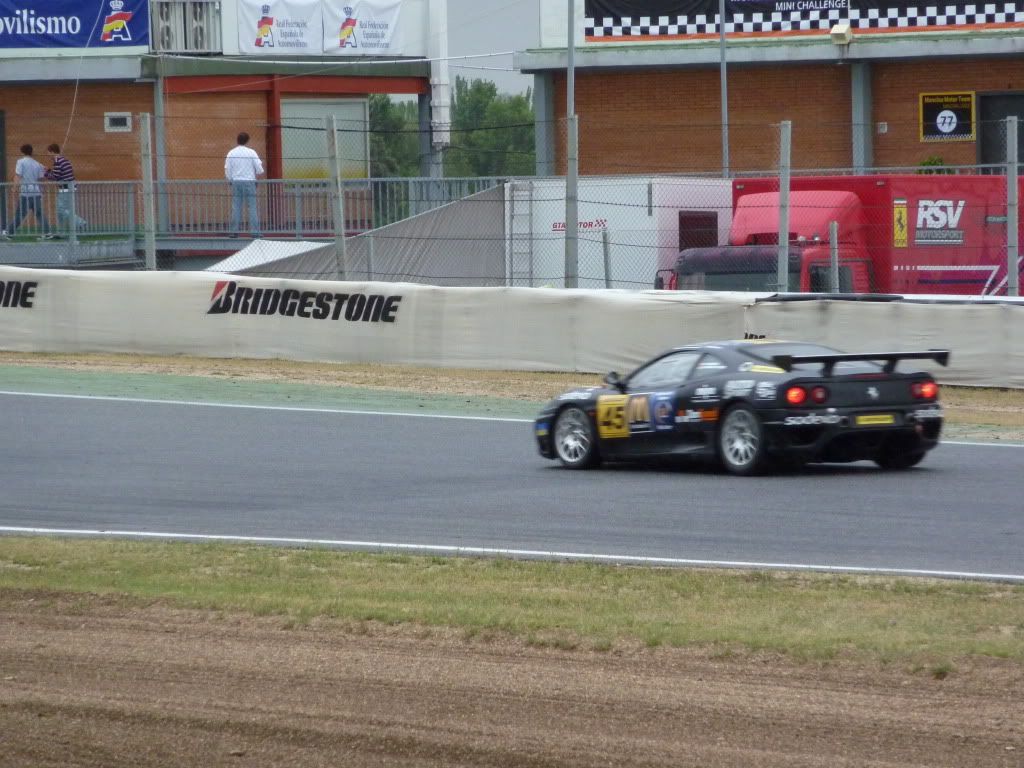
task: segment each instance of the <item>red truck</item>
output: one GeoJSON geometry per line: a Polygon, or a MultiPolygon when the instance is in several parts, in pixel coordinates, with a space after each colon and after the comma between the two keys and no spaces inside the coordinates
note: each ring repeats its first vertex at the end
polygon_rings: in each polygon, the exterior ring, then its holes
{"type": "MultiPolygon", "coordinates": [[[[839,291],[846,293],[944,294],[997,295],[1007,293],[1006,218],[1006,177],[994,175],[920,175],[832,176],[793,176],[790,188],[789,291],[827,292],[831,290],[829,224],[838,223],[839,291]]],[[[779,181],[771,178],[745,178],[733,182],[733,216],[727,245],[682,249],[673,265],[659,265],[655,288],[756,291],[777,291],[779,181]]]]}

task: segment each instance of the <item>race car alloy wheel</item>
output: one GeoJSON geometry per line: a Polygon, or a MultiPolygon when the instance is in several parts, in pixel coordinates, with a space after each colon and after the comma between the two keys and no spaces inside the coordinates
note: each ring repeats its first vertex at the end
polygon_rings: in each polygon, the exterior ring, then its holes
{"type": "Polygon", "coordinates": [[[721,459],[726,469],[733,474],[743,475],[754,474],[764,465],[765,451],[762,426],[756,414],[746,405],[737,405],[730,409],[724,417],[719,433],[719,451],[721,459]]]}
{"type": "Polygon", "coordinates": [[[564,466],[575,469],[593,466],[597,460],[597,450],[592,422],[584,411],[576,407],[568,407],[559,414],[556,421],[554,433],[555,448],[559,458],[564,466]]]}

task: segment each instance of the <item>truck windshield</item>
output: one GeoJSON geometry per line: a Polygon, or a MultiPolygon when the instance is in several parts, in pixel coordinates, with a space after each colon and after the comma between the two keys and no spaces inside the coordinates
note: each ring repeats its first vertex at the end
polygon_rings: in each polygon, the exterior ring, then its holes
{"type": "MultiPolygon", "coordinates": [[[[678,287],[684,290],[737,291],[769,292],[776,290],[776,272],[725,272],[721,273],[705,272],[695,272],[680,276],[678,287]]],[[[791,272],[791,286],[799,279],[799,275],[791,272]]]]}

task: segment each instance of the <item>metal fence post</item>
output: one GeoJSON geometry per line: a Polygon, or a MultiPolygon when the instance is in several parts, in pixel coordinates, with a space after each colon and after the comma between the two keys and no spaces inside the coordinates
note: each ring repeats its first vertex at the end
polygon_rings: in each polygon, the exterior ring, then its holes
{"type": "Polygon", "coordinates": [[[1007,293],[1011,296],[1019,296],[1019,238],[1018,151],[1018,117],[1014,115],[1006,118],[1007,176],[1007,266],[1008,272],[1007,293]]]}
{"type": "Polygon", "coordinates": [[[366,233],[365,237],[367,238],[367,279],[371,281],[374,279],[375,245],[375,238],[372,230],[366,233]]]}
{"type": "Polygon", "coordinates": [[[151,139],[151,117],[149,113],[142,113],[140,117],[140,151],[142,171],[143,223],[145,263],[147,269],[153,270],[157,269],[156,256],[156,226],[155,195],[153,175],[153,157],[151,139]]]}
{"type": "Polygon", "coordinates": [[[578,288],[578,125],[575,107],[575,0],[568,0],[567,75],[566,106],[567,129],[566,146],[567,150],[565,216],[564,284],[566,288],[578,288]]]}
{"type": "Polygon", "coordinates": [[[777,278],[777,290],[781,292],[789,292],[789,248],[791,145],[791,121],[783,121],[780,126],[779,187],[779,212],[777,278]]]}
{"type": "Polygon", "coordinates": [[[346,230],[346,222],[344,188],[341,170],[341,161],[337,144],[337,137],[336,118],[333,114],[325,118],[325,127],[327,135],[327,148],[330,165],[332,188],[332,194],[334,205],[332,210],[335,236],[335,247],[336,279],[345,281],[347,270],[347,256],[345,236],[346,230]]]}
{"type": "Polygon", "coordinates": [[[830,293],[840,293],[838,241],[838,222],[833,220],[829,225],[830,261],[830,293]]]}
{"type": "Polygon", "coordinates": [[[610,237],[606,228],[602,232],[602,244],[605,288],[611,288],[611,266],[610,237]]]}

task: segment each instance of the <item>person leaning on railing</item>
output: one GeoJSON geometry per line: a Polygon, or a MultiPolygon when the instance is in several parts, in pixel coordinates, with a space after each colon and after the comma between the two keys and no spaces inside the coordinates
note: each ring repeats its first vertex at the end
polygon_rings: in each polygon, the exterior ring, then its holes
{"type": "Polygon", "coordinates": [[[72,164],[62,153],[58,144],[54,143],[48,146],[47,151],[52,159],[52,167],[45,172],[45,178],[58,184],[56,205],[58,228],[70,230],[77,217],[73,209],[73,194],[75,179],[72,164]]]}
{"type": "Polygon", "coordinates": [[[256,177],[265,173],[264,168],[258,154],[247,145],[250,137],[246,132],[240,132],[237,137],[237,146],[228,152],[225,159],[225,177],[230,183],[232,191],[231,229],[230,236],[236,238],[240,230],[243,204],[248,209],[248,221],[253,237],[260,238],[260,225],[256,194],[256,177]]]}

